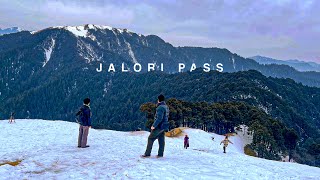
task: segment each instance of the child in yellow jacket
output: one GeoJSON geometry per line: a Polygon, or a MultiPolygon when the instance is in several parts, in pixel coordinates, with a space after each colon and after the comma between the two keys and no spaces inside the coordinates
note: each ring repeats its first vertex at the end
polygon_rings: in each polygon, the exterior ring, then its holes
{"type": "Polygon", "coordinates": [[[221,141],[220,146],[223,142],[224,146],[223,147],[224,153],[226,153],[226,147],[227,147],[229,143],[233,144],[228,138],[228,136],[226,136],[224,140],[221,141]]]}

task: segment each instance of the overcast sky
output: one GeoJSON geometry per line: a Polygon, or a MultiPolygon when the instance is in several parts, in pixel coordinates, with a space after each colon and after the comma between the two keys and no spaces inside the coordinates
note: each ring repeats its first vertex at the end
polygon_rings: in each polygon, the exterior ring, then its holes
{"type": "Polygon", "coordinates": [[[75,25],[90,24],[107,25],[120,28],[126,28],[132,31],[146,35],[153,34],[157,35],[175,46],[194,46],[226,48],[233,52],[245,57],[257,55],[262,55],[280,59],[297,59],[320,62],[320,0],[249,0],[188,0],[163,0],[159,1],[153,0],[148,1],[136,0],[115,0],[111,1],[103,0],[79,1],[71,0],[0,0],[0,28],[16,26],[29,30],[35,30],[58,25],[75,25]]]}

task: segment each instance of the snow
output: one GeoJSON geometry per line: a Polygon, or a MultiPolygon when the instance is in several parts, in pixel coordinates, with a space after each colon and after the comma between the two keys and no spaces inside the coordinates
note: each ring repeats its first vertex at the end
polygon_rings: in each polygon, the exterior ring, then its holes
{"type": "Polygon", "coordinates": [[[268,108],[268,107],[265,106],[261,104],[258,104],[258,108],[259,108],[265,112],[266,114],[270,114],[270,112],[268,108]]]}
{"type": "Polygon", "coordinates": [[[86,43],[80,39],[78,39],[77,42],[77,44],[79,55],[85,59],[86,59],[87,63],[89,63],[96,60],[99,61],[100,61],[101,57],[100,59],[97,54],[94,50],[94,49],[91,45],[91,44],[86,43]]]}
{"type": "Polygon", "coordinates": [[[29,30],[30,34],[35,34],[41,31],[37,30],[33,30],[35,31],[30,31],[29,30]]]}
{"type": "Polygon", "coordinates": [[[253,141],[253,132],[251,132],[247,129],[249,129],[249,127],[245,125],[241,125],[239,126],[240,128],[239,130],[235,129],[236,134],[237,132],[237,138],[238,136],[241,140],[243,146],[248,145],[246,144],[251,144],[253,141]]]}
{"type": "Polygon", "coordinates": [[[7,34],[15,33],[23,31],[24,30],[19,27],[9,27],[11,28],[7,28],[1,29],[0,27],[0,36],[7,34]]]}
{"type": "Polygon", "coordinates": [[[20,31],[18,32],[23,31],[23,29],[19,27],[17,27],[17,30],[20,31]]]}
{"type": "Polygon", "coordinates": [[[233,56],[232,57],[233,68],[236,69],[235,60],[233,56]]]}
{"type": "Polygon", "coordinates": [[[43,64],[43,66],[44,68],[49,61],[51,57],[52,51],[55,45],[55,41],[52,37],[51,42],[51,44],[48,49],[43,49],[45,50],[45,54],[46,58],[43,64]]]}
{"type": "Polygon", "coordinates": [[[78,125],[75,123],[60,121],[30,120],[19,120],[14,124],[9,124],[5,121],[0,121],[0,139],[1,143],[0,156],[0,164],[6,161],[22,160],[18,166],[4,165],[0,166],[1,179],[282,179],[320,179],[320,169],[315,167],[293,163],[272,161],[248,156],[243,154],[243,145],[240,137],[234,136],[229,138],[234,144],[228,146],[226,154],[222,153],[222,148],[219,144],[223,136],[207,133],[201,130],[189,129],[183,131],[190,136],[190,149],[183,149],[183,136],[174,138],[166,138],[165,157],[160,159],[155,158],[159,143],[155,142],[151,158],[143,159],[139,157],[145,150],[148,132],[120,132],[108,130],[100,130],[90,129],[88,141],[90,147],[85,149],[77,148],[78,125]],[[213,135],[215,140],[210,140],[213,135]]]}
{"type": "Polygon", "coordinates": [[[121,46],[120,41],[116,32],[114,31],[112,31],[116,38],[116,39],[118,46],[121,46]]]}
{"type": "Polygon", "coordinates": [[[118,31],[122,34],[124,31],[123,29],[115,29],[118,31]]]}
{"type": "Polygon", "coordinates": [[[103,89],[104,93],[103,96],[104,98],[105,96],[108,92],[110,88],[111,85],[112,87],[112,79],[111,79],[106,83],[104,85],[104,91],[103,89]]]}
{"type": "Polygon", "coordinates": [[[257,100],[256,96],[254,96],[249,93],[248,95],[244,94],[236,95],[232,96],[232,98],[237,99],[253,99],[257,100]]]}
{"type": "MultiPolygon", "coordinates": [[[[88,36],[92,41],[96,41],[97,40],[95,36],[92,34],[88,36]]],[[[98,41],[98,43],[99,43],[99,42],[98,41]]]]}
{"type": "Polygon", "coordinates": [[[112,30],[112,27],[108,26],[98,25],[88,24],[88,28],[91,29],[105,29],[112,30]]]}
{"type": "MultiPolygon", "coordinates": [[[[127,29],[115,28],[114,28],[110,26],[103,25],[85,24],[87,25],[73,26],[55,26],[47,28],[48,29],[64,29],[69,31],[78,37],[88,37],[95,41],[96,40],[92,39],[94,37],[90,37],[90,33],[88,33],[89,28],[90,29],[97,30],[106,30],[106,29],[111,31],[114,33],[119,33],[121,34],[125,32],[129,34],[129,35],[133,35],[131,34],[135,33],[127,29]]],[[[30,31],[28,31],[32,34],[35,34],[45,29],[40,29],[42,30],[30,31]]],[[[140,37],[144,35],[138,34],[140,37]]]]}
{"type": "Polygon", "coordinates": [[[82,26],[68,26],[66,27],[65,28],[65,29],[71,32],[76,36],[85,37],[87,36],[88,30],[84,28],[86,27],[82,26]]]}
{"type": "Polygon", "coordinates": [[[142,39],[142,43],[143,45],[148,47],[149,45],[147,40],[146,39],[142,39]]]}
{"type": "Polygon", "coordinates": [[[132,62],[134,63],[138,63],[138,62],[135,56],[133,51],[132,50],[130,43],[128,43],[124,38],[124,41],[128,48],[128,52],[130,57],[132,58],[132,62]]]}

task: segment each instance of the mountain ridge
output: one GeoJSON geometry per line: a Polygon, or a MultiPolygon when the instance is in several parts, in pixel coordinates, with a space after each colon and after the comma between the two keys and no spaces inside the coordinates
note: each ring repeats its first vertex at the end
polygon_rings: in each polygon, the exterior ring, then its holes
{"type": "Polygon", "coordinates": [[[280,60],[268,57],[262,56],[256,55],[258,56],[248,57],[252,59],[253,59],[259,63],[262,64],[278,64],[287,65],[296,69],[299,71],[313,71],[320,72],[320,64],[313,62],[309,62],[293,59],[295,60],[280,60]]]}
{"type": "Polygon", "coordinates": [[[1,29],[0,27],[0,36],[6,34],[8,34],[20,32],[24,30],[18,27],[9,27],[11,28],[7,28],[1,29]]]}

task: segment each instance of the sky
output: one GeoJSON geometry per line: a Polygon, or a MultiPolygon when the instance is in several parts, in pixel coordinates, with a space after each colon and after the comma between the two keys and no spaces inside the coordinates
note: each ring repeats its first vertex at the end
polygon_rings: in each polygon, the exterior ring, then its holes
{"type": "Polygon", "coordinates": [[[148,1],[140,0],[76,0],[0,0],[0,28],[4,28],[16,26],[28,30],[37,30],[53,26],[78,25],[89,24],[106,25],[118,28],[126,28],[134,32],[146,35],[155,34],[175,46],[193,46],[226,48],[233,52],[245,57],[260,55],[281,59],[298,59],[308,61],[320,62],[320,0],[314,0],[201,0],[152,0],[148,1]]]}

